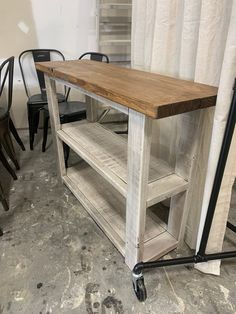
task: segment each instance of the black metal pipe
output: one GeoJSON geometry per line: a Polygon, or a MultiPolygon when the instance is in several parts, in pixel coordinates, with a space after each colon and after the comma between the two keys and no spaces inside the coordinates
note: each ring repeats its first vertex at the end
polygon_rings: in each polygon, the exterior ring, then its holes
{"type": "Polygon", "coordinates": [[[211,260],[223,259],[236,257],[236,251],[231,251],[227,252],[224,252],[208,254],[200,255],[199,254],[188,257],[177,258],[157,261],[141,263],[136,264],[133,270],[134,274],[140,274],[144,269],[155,268],[170,266],[180,265],[187,264],[193,264],[210,261],[211,260]]]}
{"type": "Polygon", "coordinates": [[[195,255],[194,256],[177,258],[164,260],[160,260],[151,262],[140,263],[136,264],[133,270],[134,273],[137,274],[141,273],[141,272],[143,269],[156,268],[168,266],[180,265],[183,264],[196,263],[199,258],[199,256],[195,255]]]}
{"type": "Polygon", "coordinates": [[[233,258],[236,257],[236,251],[230,251],[226,252],[215,253],[209,254],[205,254],[206,261],[214,260],[219,259],[233,258]]]}
{"type": "Polygon", "coordinates": [[[227,227],[232,231],[236,233],[236,226],[232,224],[229,222],[227,222],[227,227]]]}
{"type": "Polygon", "coordinates": [[[235,78],[234,87],[234,92],[229,112],[227,122],[223,139],[220,154],[213,185],[210,199],[207,212],[206,218],[203,230],[202,236],[198,253],[200,255],[204,255],[206,248],[213,219],[216,205],[221,185],[222,180],[227,159],[235,126],[236,120],[236,80],[235,78]]]}

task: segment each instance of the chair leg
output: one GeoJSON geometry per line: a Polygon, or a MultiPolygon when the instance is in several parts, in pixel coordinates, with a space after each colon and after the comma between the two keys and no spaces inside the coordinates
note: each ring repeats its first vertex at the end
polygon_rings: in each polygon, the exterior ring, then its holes
{"type": "Polygon", "coordinates": [[[7,211],[9,210],[9,206],[6,200],[7,199],[3,199],[1,200],[4,210],[7,211]]]}
{"type": "Polygon", "coordinates": [[[42,152],[45,152],[46,148],[47,138],[48,132],[49,116],[46,116],[44,119],[43,134],[43,139],[42,148],[42,152]]]}
{"type": "Polygon", "coordinates": [[[41,110],[36,110],[38,111],[34,112],[33,120],[34,122],[34,133],[37,134],[38,127],[39,125],[40,111],[41,110]]]}
{"type": "Polygon", "coordinates": [[[9,210],[9,206],[6,200],[7,199],[4,199],[0,202],[2,202],[3,207],[5,211],[8,211],[9,210]]]}
{"type": "Polygon", "coordinates": [[[3,165],[9,173],[10,173],[14,180],[17,180],[17,177],[14,171],[10,166],[1,149],[0,150],[0,159],[3,165]]]}
{"type": "Polygon", "coordinates": [[[6,132],[8,133],[5,133],[4,137],[4,141],[2,141],[2,144],[6,152],[14,164],[17,170],[21,169],[20,168],[20,167],[17,160],[15,156],[15,152],[14,149],[10,135],[10,133],[6,132]]]}
{"type": "Polygon", "coordinates": [[[29,127],[29,131],[30,143],[30,150],[33,150],[34,136],[34,134],[30,128],[29,127]]]}
{"type": "Polygon", "coordinates": [[[0,227],[0,237],[3,236],[3,231],[0,227]]]}
{"type": "Polygon", "coordinates": [[[29,132],[30,148],[30,150],[33,150],[34,136],[34,121],[33,116],[34,118],[34,112],[30,107],[28,104],[28,116],[29,132]]]}
{"type": "Polygon", "coordinates": [[[16,129],[11,118],[9,120],[9,126],[10,130],[14,137],[17,142],[23,151],[25,151],[25,148],[23,143],[20,138],[16,129]]]}
{"type": "Polygon", "coordinates": [[[67,169],[68,167],[68,163],[70,152],[70,148],[67,144],[67,153],[65,163],[67,169]]]}
{"type": "MultiPolygon", "coordinates": [[[[63,143],[64,155],[65,163],[65,167],[68,168],[68,163],[70,151],[70,147],[67,144],[63,143]]],[[[68,120],[66,116],[60,116],[60,123],[63,124],[70,122],[73,122],[69,120],[68,120]]]]}
{"type": "Polygon", "coordinates": [[[1,184],[0,186],[0,199],[2,203],[4,210],[7,211],[9,210],[9,207],[4,195],[4,194],[1,184]]]}
{"type": "Polygon", "coordinates": [[[64,143],[63,147],[64,145],[64,151],[65,161],[65,165],[67,169],[68,167],[68,162],[70,150],[70,147],[64,143]]]}

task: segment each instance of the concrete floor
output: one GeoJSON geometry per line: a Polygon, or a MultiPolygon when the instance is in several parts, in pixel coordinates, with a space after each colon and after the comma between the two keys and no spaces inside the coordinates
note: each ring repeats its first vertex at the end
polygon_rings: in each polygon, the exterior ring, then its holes
{"type": "MultiPolygon", "coordinates": [[[[4,169],[0,169],[0,178],[10,196],[10,212],[4,212],[0,206],[0,224],[4,230],[4,235],[0,239],[0,314],[13,314],[17,313],[32,314],[64,313],[69,314],[77,313],[81,314],[166,313],[236,313],[236,260],[222,262],[221,276],[204,275],[191,267],[179,266],[145,272],[145,280],[148,293],[148,300],[144,303],[139,303],[133,293],[129,269],[124,263],[123,258],[66,187],[60,184],[57,179],[55,155],[51,144],[45,154],[40,152],[41,142],[36,143],[35,151],[31,152],[28,147],[28,135],[24,132],[20,132],[28,151],[19,153],[21,169],[18,173],[18,180],[13,182],[6,173],[4,169]]],[[[229,230],[226,237],[225,246],[232,249],[236,244],[236,236],[229,230]]],[[[231,217],[232,221],[236,223],[236,192],[234,191],[232,202],[231,217]]]]}

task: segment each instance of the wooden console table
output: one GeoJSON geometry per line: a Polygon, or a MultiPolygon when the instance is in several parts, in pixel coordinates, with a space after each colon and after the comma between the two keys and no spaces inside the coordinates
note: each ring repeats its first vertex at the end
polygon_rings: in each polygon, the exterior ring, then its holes
{"type": "Polygon", "coordinates": [[[57,152],[60,175],[62,179],[117,248],[125,257],[126,264],[131,268],[139,261],[146,261],[158,258],[175,248],[182,237],[187,215],[186,197],[191,181],[191,170],[187,173],[185,167],[191,168],[190,163],[194,163],[194,158],[187,153],[182,154],[182,149],[185,145],[186,135],[176,143],[177,156],[174,169],[166,161],[158,159],[151,154],[152,120],[171,116],[209,107],[215,105],[216,100],[217,88],[160,75],[115,66],[94,61],[84,60],[82,61],[46,62],[37,64],[37,69],[45,73],[46,84],[52,129],[57,152]],[[55,81],[77,89],[84,94],[124,113],[129,116],[129,125],[128,140],[106,128],[97,122],[96,106],[93,101],[88,101],[87,108],[87,120],[60,125],[55,87],[55,81]],[[166,224],[154,215],[150,207],[171,197],[168,222],[166,224]],[[63,141],[82,158],[76,166],[65,168],[63,148],[63,141]]]}

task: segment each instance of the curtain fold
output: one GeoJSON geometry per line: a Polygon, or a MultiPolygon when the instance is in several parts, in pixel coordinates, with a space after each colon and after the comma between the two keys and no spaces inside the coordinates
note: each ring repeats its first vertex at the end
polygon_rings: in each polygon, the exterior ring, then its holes
{"type": "MultiPolygon", "coordinates": [[[[202,207],[191,223],[191,211],[189,219],[190,229],[196,222],[196,217],[200,222],[199,233],[195,232],[193,242],[198,245],[201,234],[207,206],[211,190],[220,149],[232,93],[233,79],[236,75],[236,0],[147,0],[133,0],[132,48],[132,67],[139,69],[160,73],[211,85],[220,86],[214,118],[212,138],[210,148],[205,187],[204,189],[202,207]]],[[[168,149],[164,143],[173,139],[177,120],[174,116],[168,119],[154,123],[153,131],[155,134],[154,139],[157,152],[162,159],[166,154],[168,149]]],[[[221,250],[225,229],[225,224],[228,213],[228,207],[223,210],[218,205],[207,251],[221,250]],[[219,226],[218,222],[220,221],[220,232],[216,230],[219,226]],[[217,236],[217,245],[213,238],[217,236]]],[[[209,267],[209,263],[200,270],[207,272],[219,273],[219,263],[213,261],[209,267]]],[[[172,155],[170,162],[174,162],[172,153],[168,155],[172,155]]]]}
{"type": "MultiPolygon", "coordinates": [[[[225,12],[229,19],[225,22],[228,26],[228,30],[227,35],[220,24],[220,29],[224,37],[227,36],[224,49],[219,49],[217,57],[221,70],[219,80],[219,87],[215,112],[210,153],[209,156],[208,167],[203,199],[202,209],[197,242],[197,249],[199,246],[200,240],[203,228],[212,187],[221,146],[228,115],[229,108],[232,97],[232,87],[234,79],[236,76],[236,36],[235,32],[236,28],[236,1],[234,1],[231,12],[225,12]]],[[[213,252],[221,250],[225,232],[229,208],[226,206],[230,204],[231,190],[235,175],[235,168],[232,167],[232,160],[236,161],[236,152],[231,149],[224,176],[216,208],[216,213],[211,231],[207,248],[207,252],[213,252]],[[230,169],[229,164],[231,164],[230,169]]],[[[196,268],[205,272],[219,274],[219,267],[220,263],[216,261],[217,262],[210,262],[197,265],[196,268]]],[[[235,135],[231,146],[235,146],[235,135]]]]}

